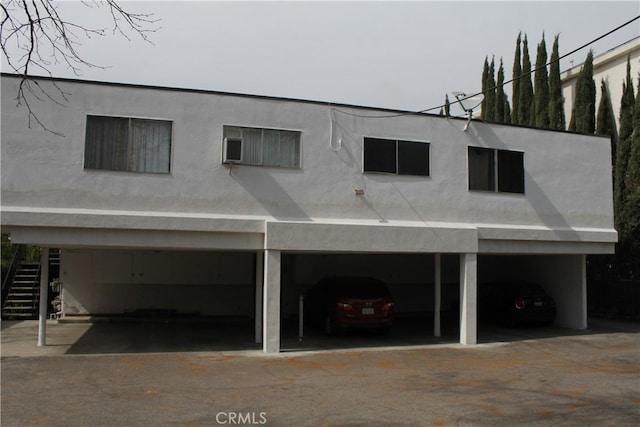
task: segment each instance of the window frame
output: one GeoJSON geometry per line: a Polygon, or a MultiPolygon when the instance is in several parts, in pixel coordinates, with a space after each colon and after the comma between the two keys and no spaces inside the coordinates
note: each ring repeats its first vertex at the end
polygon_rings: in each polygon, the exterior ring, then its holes
{"type": "Polygon", "coordinates": [[[156,118],[137,116],[129,116],[87,113],[84,122],[85,127],[84,134],[83,170],[90,171],[115,172],[121,172],[139,174],[168,175],[172,173],[173,169],[173,160],[175,121],[165,118],[156,118]],[[90,117],[106,119],[119,119],[127,122],[127,145],[126,149],[127,153],[127,168],[116,168],[100,167],[92,165],[87,165],[91,162],[88,144],[89,120],[90,117]],[[168,150],[166,154],[167,165],[166,170],[157,171],[149,170],[137,169],[131,164],[132,150],[132,126],[134,121],[147,122],[158,122],[170,125],[168,135],[169,139],[168,144],[168,150]]]}
{"type": "MultiPolygon", "coordinates": [[[[362,168],[364,173],[387,174],[400,176],[431,177],[431,141],[420,141],[404,139],[372,137],[364,135],[363,140],[362,168]],[[426,148],[426,173],[410,173],[402,172],[401,159],[401,146],[404,144],[416,144],[426,148]],[[385,165],[385,168],[373,169],[373,165],[371,169],[368,169],[367,163],[367,143],[394,144],[394,149],[389,151],[393,151],[394,160],[393,171],[385,165]],[[387,170],[379,170],[379,169],[386,169],[387,170]]],[[[408,166],[404,166],[406,169],[408,166]]],[[[374,157],[379,157],[379,155],[374,157]]]]}
{"type": "MultiPolygon", "coordinates": [[[[265,127],[259,127],[251,126],[222,124],[222,141],[224,145],[225,138],[242,138],[243,141],[242,154],[243,159],[241,163],[235,163],[235,165],[240,165],[262,167],[269,167],[293,170],[298,170],[302,169],[302,154],[303,134],[302,130],[265,127]],[[296,158],[294,166],[281,165],[265,163],[264,157],[265,153],[263,150],[265,137],[265,131],[270,132],[278,132],[296,134],[297,137],[295,143],[298,145],[294,151],[296,158]],[[259,155],[260,159],[259,163],[251,163],[247,161],[248,156],[245,155],[245,145],[243,133],[244,130],[251,131],[261,131],[260,151],[259,155]],[[227,131],[233,128],[241,131],[240,136],[229,135],[227,131]]],[[[223,152],[222,162],[224,165],[224,154],[223,152]]]]}
{"type": "Polygon", "coordinates": [[[508,194],[526,194],[525,176],[524,151],[500,149],[486,147],[468,146],[467,153],[467,165],[468,191],[508,194]],[[473,176],[478,175],[477,171],[472,171],[472,151],[491,153],[490,162],[490,167],[486,168],[491,171],[488,186],[484,186],[479,183],[472,180],[473,176]],[[508,157],[514,158],[518,156],[518,163],[514,168],[512,163],[502,169],[505,172],[501,173],[501,168],[501,164],[505,164],[508,157]],[[511,175],[518,172],[522,172],[516,184],[505,180],[509,177],[504,174],[511,175]]]}

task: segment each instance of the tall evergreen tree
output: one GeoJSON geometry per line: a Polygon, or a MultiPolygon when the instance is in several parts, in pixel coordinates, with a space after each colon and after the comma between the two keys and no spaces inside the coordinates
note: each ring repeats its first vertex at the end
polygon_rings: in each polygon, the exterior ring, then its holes
{"type": "Polygon", "coordinates": [[[633,132],[631,138],[630,152],[625,183],[626,195],[623,210],[623,218],[625,222],[626,233],[624,245],[625,255],[631,278],[636,278],[640,277],[640,80],[638,83],[638,92],[635,99],[635,103],[633,111],[633,132]]]}
{"type": "Polygon", "coordinates": [[[576,85],[576,90],[569,130],[585,133],[595,133],[595,102],[596,94],[595,83],[593,79],[593,51],[589,51],[587,57],[577,78],[576,85]]]}
{"type": "Polygon", "coordinates": [[[521,32],[517,35],[516,48],[514,55],[514,59],[512,73],[512,107],[511,122],[515,124],[520,123],[519,112],[520,108],[521,90],[520,91],[521,84],[520,80],[522,72],[521,61],[521,32]]]}
{"type": "Polygon", "coordinates": [[[483,68],[482,76],[481,89],[483,94],[485,95],[481,103],[481,115],[482,119],[487,120],[487,112],[488,110],[487,105],[487,101],[486,92],[488,89],[488,85],[487,87],[488,82],[489,68],[488,57],[485,57],[483,68]]]}
{"type": "Polygon", "coordinates": [[[505,109],[508,102],[507,97],[504,91],[504,70],[502,58],[501,58],[498,70],[497,77],[496,88],[495,111],[495,119],[497,122],[508,123],[510,122],[506,119],[505,109]]]}
{"type": "Polygon", "coordinates": [[[495,61],[493,57],[489,67],[486,84],[486,91],[483,91],[487,110],[485,115],[483,110],[483,116],[485,120],[492,121],[499,121],[500,119],[496,117],[495,111],[496,105],[496,93],[495,70],[495,61]]]}
{"type": "Polygon", "coordinates": [[[541,42],[538,45],[537,50],[534,81],[535,85],[534,93],[535,119],[535,126],[541,128],[549,128],[549,83],[548,74],[546,66],[547,60],[547,55],[545,39],[543,34],[541,42]]]}
{"type": "Polygon", "coordinates": [[[534,104],[534,100],[533,87],[531,77],[531,65],[528,47],[528,42],[526,34],[525,35],[522,44],[523,44],[522,53],[522,75],[520,85],[520,96],[518,116],[519,124],[530,125],[535,124],[535,117],[533,108],[534,104]]]}
{"type": "Polygon", "coordinates": [[[445,94],[444,114],[445,116],[446,117],[450,117],[450,102],[448,96],[448,94],[445,94]]]}
{"type": "Polygon", "coordinates": [[[620,234],[620,240],[623,241],[626,234],[625,204],[627,196],[626,181],[627,172],[631,148],[631,141],[633,133],[633,119],[635,99],[633,83],[631,76],[630,57],[628,57],[626,78],[623,84],[619,121],[620,126],[618,136],[616,154],[616,163],[614,182],[614,208],[616,215],[616,227],[620,234]]]}
{"type": "Polygon", "coordinates": [[[559,53],[559,35],[556,35],[554,40],[551,57],[550,56],[549,77],[549,126],[551,129],[564,130],[566,126],[564,110],[564,98],[562,94],[562,86],[560,74],[559,53]]]}
{"type": "Polygon", "coordinates": [[[504,106],[504,118],[503,122],[508,124],[512,123],[511,112],[511,110],[507,96],[505,93],[504,106]]]}
{"type": "Polygon", "coordinates": [[[617,132],[615,119],[610,94],[604,79],[601,80],[601,94],[600,101],[597,112],[596,123],[596,134],[601,135],[608,135],[611,140],[611,162],[614,173],[613,175],[615,178],[615,169],[617,132]]]}

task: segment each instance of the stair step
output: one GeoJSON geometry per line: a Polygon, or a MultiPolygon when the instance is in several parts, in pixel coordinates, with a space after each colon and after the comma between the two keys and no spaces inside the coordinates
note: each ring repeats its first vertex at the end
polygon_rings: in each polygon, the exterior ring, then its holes
{"type": "Polygon", "coordinates": [[[8,319],[13,319],[30,320],[37,319],[38,315],[28,313],[30,314],[23,313],[25,314],[11,313],[7,313],[2,316],[8,319]]]}

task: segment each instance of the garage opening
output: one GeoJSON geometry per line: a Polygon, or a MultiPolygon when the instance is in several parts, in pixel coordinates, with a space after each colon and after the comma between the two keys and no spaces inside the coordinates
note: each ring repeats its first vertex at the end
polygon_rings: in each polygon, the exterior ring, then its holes
{"type": "Polygon", "coordinates": [[[416,345],[443,342],[459,342],[459,255],[441,255],[441,337],[434,337],[435,277],[435,256],[430,254],[308,254],[287,253],[282,255],[281,325],[282,351],[294,350],[416,345]],[[349,327],[328,333],[322,322],[310,317],[318,315],[303,307],[310,308],[314,285],[327,277],[352,278],[369,278],[386,286],[393,301],[393,324],[389,329],[370,327],[349,327]],[[300,341],[300,320],[301,296],[304,321],[302,339],[300,341]]]}
{"type": "Polygon", "coordinates": [[[478,259],[478,296],[479,338],[485,342],[489,336],[494,340],[502,334],[516,330],[531,332],[556,327],[578,329],[586,329],[586,277],[584,255],[480,255],[478,259]]]}
{"type": "Polygon", "coordinates": [[[215,349],[225,349],[225,343],[234,348],[244,345],[255,349],[255,297],[256,253],[246,252],[129,250],[81,249],[62,249],[60,270],[62,321],[67,322],[89,317],[95,324],[94,333],[106,333],[104,322],[128,323],[130,327],[118,337],[111,337],[133,345],[139,352],[146,342],[152,350],[181,351],[215,349]]]}

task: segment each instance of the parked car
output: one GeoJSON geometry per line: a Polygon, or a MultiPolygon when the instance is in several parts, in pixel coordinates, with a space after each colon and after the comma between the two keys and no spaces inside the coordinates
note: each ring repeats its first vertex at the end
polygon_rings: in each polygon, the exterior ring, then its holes
{"type": "Polygon", "coordinates": [[[544,290],[540,285],[526,282],[509,282],[507,283],[485,283],[480,285],[478,295],[478,307],[480,319],[495,321],[506,326],[529,325],[533,324],[546,325],[552,324],[556,315],[556,303],[544,290]]]}
{"type": "Polygon", "coordinates": [[[366,277],[329,277],[320,281],[307,292],[304,301],[304,315],[307,323],[322,326],[327,334],[332,334],[345,329],[362,328],[376,328],[381,331],[387,331],[392,324],[394,303],[392,296],[387,287],[382,281],[366,277]]]}

